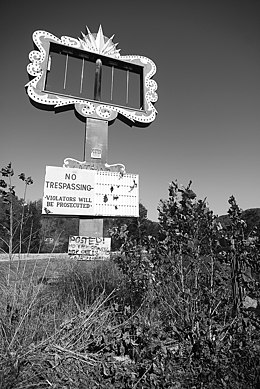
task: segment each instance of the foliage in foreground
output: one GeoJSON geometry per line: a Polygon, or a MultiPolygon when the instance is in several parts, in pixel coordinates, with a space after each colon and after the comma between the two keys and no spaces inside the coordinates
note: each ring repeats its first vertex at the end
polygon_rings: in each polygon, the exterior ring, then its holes
{"type": "Polygon", "coordinates": [[[25,202],[27,189],[29,185],[33,184],[33,181],[31,177],[26,177],[24,173],[19,173],[18,178],[24,182],[24,192],[22,200],[17,198],[15,191],[15,187],[13,184],[14,171],[11,162],[8,165],[0,170],[1,177],[0,182],[0,253],[5,252],[9,252],[9,257],[11,260],[13,252],[27,252],[31,245],[31,237],[34,237],[34,245],[37,244],[38,238],[38,226],[33,224],[33,215],[36,211],[36,203],[31,203],[29,207],[25,202]]]}
{"type": "Polygon", "coordinates": [[[127,227],[112,231],[122,244],[120,253],[113,263],[103,263],[88,269],[79,263],[67,269],[54,284],[44,285],[31,282],[8,289],[2,279],[1,318],[1,348],[0,385],[4,388],[136,388],[207,389],[224,388],[252,389],[258,387],[260,374],[259,303],[259,234],[251,229],[249,236],[242,214],[233,197],[229,200],[230,224],[223,227],[207,206],[206,202],[197,199],[189,184],[186,188],[179,187],[177,183],[172,183],[169,188],[169,198],[159,204],[160,240],[146,234],[140,227],[138,234],[132,234],[127,227]]]}

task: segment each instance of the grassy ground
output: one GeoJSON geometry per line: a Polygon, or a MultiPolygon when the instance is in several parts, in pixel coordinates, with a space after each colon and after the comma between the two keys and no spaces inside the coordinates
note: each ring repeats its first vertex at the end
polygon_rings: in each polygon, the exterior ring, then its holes
{"type": "MultiPolygon", "coordinates": [[[[200,337],[200,348],[195,350],[193,340],[186,335],[189,322],[185,319],[183,327],[180,319],[176,325],[175,306],[182,314],[183,300],[177,305],[174,292],[175,282],[166,287],[161,283],[156,291],[147,286],[146,290],[138,283],[134,283],[144,300],[138,303],[133,285],[125,280],[118,268],[112,261],[87,262],[70,260],[69,258],[48,258],[47,254],[44,259],[11,262],[11,271],[8,262],[0,262],[0,389],[44,389],[48,388],[65,389],[149,389],[214,389],[256,389],[259,364],[258,334],[252,326],[250,332],[252,338],[256,337],[254,343],[249,338],[245,338],[247,343],[241,349],[241,333],[237,338],[233,335],[233,345],[223,338],[223,331],[217,327],[215,344],[209,343],[203,331],[200,337]],[[58,277],[54,283],[43,284],[38,280],[44,275],[51,278],[58,277]],[[8,286],[4,277],[11,273],[11,280],[8,286]],[[249,372],[238,377],[243,370],[249,372]],[[234,352],[231,346],[239,350],[234,352]]],[[[139,266],[132,280],[141,282],[139,266]]],[[[202,317],[199,325],[205,325],[202,317]]]]}
{"type": "MultiPolygon", "coordinates": [[[[79,261],[71,260],[66,256],[62,258],[50,258],[47,253],[45,258],[38,259],[6,261],[0,262],[0,389],[21,389],[46,388],[52,386],[56,388],[79,388],[77,375],[71,373],[70,369],[74,370],[79,362],[84,362],[81,367],[86,368],[84,359],[81,355],[82,340],[86,345],[91,342],[90,338],[94,333],[101,338],[103,328],[111,325],[110,311],[105,305],[106,298],[117,286],[116,270],[110,261],[79,261]],[[76,340],[80,346],[70,347],[68,342],[76,340]],[[81,334],[78,339],[70,335],[70,331],[81,334]],[[55,366],[58,362],[58,377],[51,366],[55,366]],[[47,283],[41,281],[42,276],[48,281],[55,280],[55,282],[47,283]],[[59,356],[60,351],[65,356],[59,356]],[[80,340],[81,336],[85,339],[80,340]],[[48,371],[46,375],[46,366],[48,371]]],[[[99,363],[94,360],[93,362],[95,367],[99,363]]],[[[88,371],[84,375],[87,381],[88,371]]],[[[93,387],[87,383],[85,387],[93,387]]]]}
{"type": "Polygon", "coordinates": [[[30,280],[34,283],[40,281],[44,277],[46,280],[51,279],[55,279],[68,270],[76,264],[83,269],[90,269],[96,265],[99,261],[82,261],[77,263],[77,261],[69,259],[66,255],[64,257],[54,258],[48,257],[47,253],[45,258],[25,260],[12,260],[11,263],[7,261],[0,262],[0,272],[1,276],[5,276],[10,272],[10,282],[22,279],[25,283],[30,280]]]}

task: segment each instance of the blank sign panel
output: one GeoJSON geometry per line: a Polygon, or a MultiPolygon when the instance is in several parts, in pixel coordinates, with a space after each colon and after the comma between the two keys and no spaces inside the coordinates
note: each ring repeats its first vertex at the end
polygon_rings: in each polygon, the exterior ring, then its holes
{"type": "Polygon", "coordinates": [[[126,63],[120,60],[103,56],[98,54],[72,48],[68,51],[68,47],[53,43],[50,44],[48,71],[46,76],[45,91],[53,93],[57,93],[75,98],[82,99],[96,100],[95,93],[95,82],[99,82],[101,86],[100,90],[101,92],[98,100],[106,104],[111,104],[140,110],[143,106],[143,70],[142,66],[126,63]],[[101,61],[98,77],[97,75],[97,60],[101,61]]]}

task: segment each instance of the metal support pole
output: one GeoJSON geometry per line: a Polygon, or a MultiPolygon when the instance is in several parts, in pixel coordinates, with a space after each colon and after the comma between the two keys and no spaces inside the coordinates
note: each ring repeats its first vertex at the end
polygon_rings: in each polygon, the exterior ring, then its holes
{"type": "MultiPolygon", "coordinates": [[[[84,146],[84,160],[88,162],[95,162],[95,165],[100,164],[100,167],[107,162],[108,134],[108,123],[107,121],[89,118],[86,118],[86,124],[84,146]]],[[[87,219],[80,216],[79,223],[79,236],[99,237],[103,237],[103,219],[98,218],[94,219],[87,219]]],[[[102,67],[102,61],[99,59],[97,59],[96,64],[95,76],[94,93],[94,100],[101,101],[101,89],[102,67]]]]}
{"type": "MultiPolygon", "coordinates": [[[[86,120],[85,145],[84,150],[85,156],[84,160],[95,163],[96,167],[98,165],[103,166],[107,161],[108,139],[108,121],[96,119],[88,118],[86,120]]],[[[79,236],[99,237],[103,237],[103,219],[101,218],[92,219],[88,218],[80,217],[79,222],[79,236]]]]}
{"type": "Polygon", "coordinates": [[[95,78],[94,91],[94,100],[101,101],[101,87],[102,69],[102,61],[99,59],[97,59],[96,62],[95,78]]]}
{"type": "Polygon", "coordinates": [[[129,70],[127,70],[127,75],[126,90],[126,105],[128,105],[129,93],[129,70]]]}
{"type": "Polygon", "coordinates": [[[84,59],[83,57],[82,64],[81,72],[80,87],[80,95],[82,92],[83,85],[84,71],[84,59]]]}
{"type": "Polygon", "coordinates": [[[114,66],[112,66],[111,71],[111,84],[110,97],[111,102],[113,99],[113,92],[114,76],[114,66]]]}
{"type": "Polygon", "coordinates": [[[66,87],[67,76],[68,62],[68,53],[66,56],[65,66],[64,79],[63,88],[65,91],[66,87]]]}

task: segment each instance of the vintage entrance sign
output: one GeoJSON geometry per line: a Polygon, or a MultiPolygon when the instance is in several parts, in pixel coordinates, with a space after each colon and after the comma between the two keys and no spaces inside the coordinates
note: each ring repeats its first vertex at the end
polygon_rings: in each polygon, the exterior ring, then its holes
{"type": "Polygon", "coordinates": [[[111,242],[111,238],[96,237],[76,236],[70,236],[69,240],[68,253],[70,258],[84,260],[107,260],[110,258],[111,242]]]}
{"type": "Polygon", "coordinates": [[[82,38],[75,38],[67,36],[57,37],[46,31],[38,30],[33,33],[33,40],[36,50],[31,51],[29,55],[30,62],[27,67],[27,72],[32,78],[26,85],[28,97],[38,105],[53,107],[54,109],[74,106],[77,113],[83,117],[112,121],[120,114],[137,125],[149,124],[155,119],[157,112],[153,104],[157,101],[157,84],[152,78],[156,72],[156,66],[152,60],[146,57],[138,55],[131,55],[121,56],[117,44],[113,43],[113,37],[107,38],[103,33],[101,25],[97,34],[92,34],[87,27],[87,34],[82,34],[82,38]],[[98,84],[94,82],[97,71],[100,75],[98,84]]]}
{"type": "Polygon", "coordinates": [[[47,166],[44,185],[43,205],[42,210],[43,214],[77,216],[120,216],[139,217],[139,177],[135,174],[122,174],[118,172],[100,171],[70,168],[47,166]]]}

